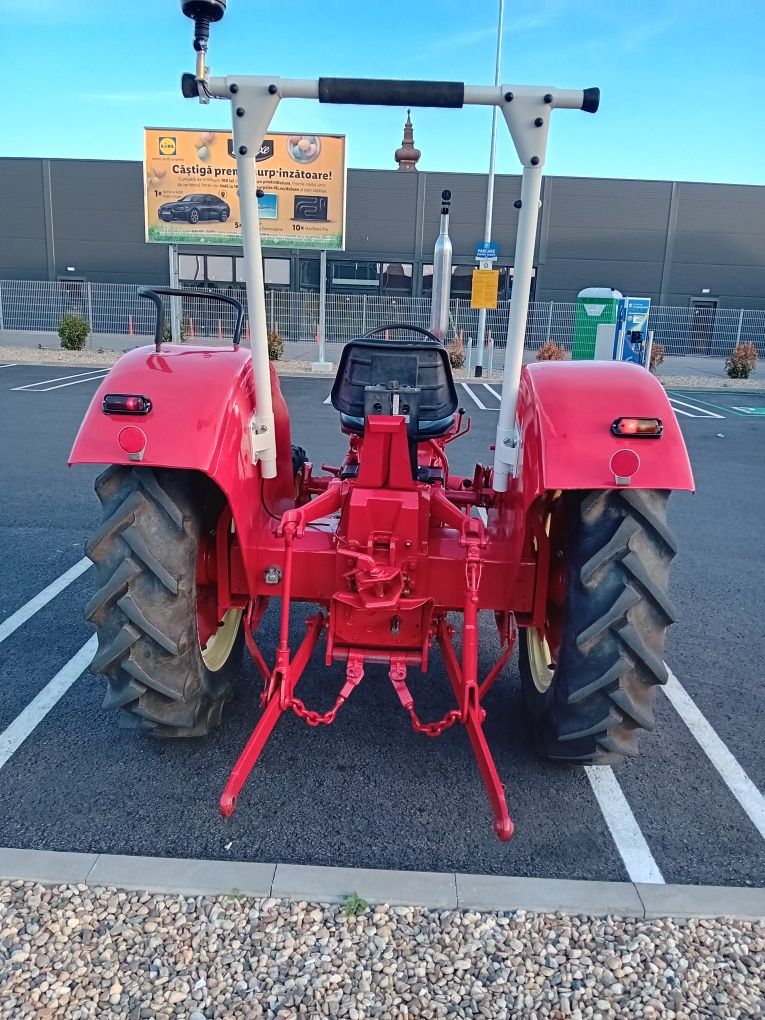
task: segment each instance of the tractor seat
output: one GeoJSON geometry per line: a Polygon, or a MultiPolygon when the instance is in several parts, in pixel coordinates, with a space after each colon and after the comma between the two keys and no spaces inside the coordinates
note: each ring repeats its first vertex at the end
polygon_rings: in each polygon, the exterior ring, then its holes
{"type": "Polygon", "coordinates": [[[451,428],[458,401],[447,350],[434,340],[418,341],[386,340],[378,337],[349,340],[344,346],[331,395],[331,403],[340,413],[342,427],[355,434],[363,435],[365,422],[365,394],[368,387],[386,387],[394,390],[400,387],[415,387],[418,394],[418,411],[416,423],[409,431],[411,440],[418,442],[443,436],[451,428]]]}

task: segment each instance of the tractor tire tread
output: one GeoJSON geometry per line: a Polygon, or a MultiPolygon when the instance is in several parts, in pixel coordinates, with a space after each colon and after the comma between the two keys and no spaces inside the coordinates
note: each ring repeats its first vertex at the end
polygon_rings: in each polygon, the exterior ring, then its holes
{"type": "Polygon", "coordinates": [[[563,631],[553,682],[545,695],[534,689],[525,637],[521,641],[521,671],[534,726],[536,748],[543,757],[580,764],[612,764],[637,755],[639,732],[654,729],[653,693],[656,686],[667,683],[668,671],[662,657],[666,630],[676,617],[668,592],[669,567],[677,546],[667,524],[668,492],[656,490],[599,490],[587,493],[566,493],[569,530],[567,555],[569,563],[563,631]]]}
{"type": "Polygon", "coordinates": [[[94,488],[103,506],[104,519],[85,546],[85,553],[94,562],[96,589],[86,606],[86,618],[96,626],[99,643],[90,671],[106,675],[108,686],[103,707],[120,711],[120,725],[147,730],[158,736],[202,736],[220,720],[222,708],[231,691],[237,656],[241,656],[241,632],[230,660],[219,673],[210,674],[203,663],[196,630],[196,563],[201,507],[211,508],[215,497],[208,484],[190,472],[134,467],[110,466],[97,477],[94,488]]]}

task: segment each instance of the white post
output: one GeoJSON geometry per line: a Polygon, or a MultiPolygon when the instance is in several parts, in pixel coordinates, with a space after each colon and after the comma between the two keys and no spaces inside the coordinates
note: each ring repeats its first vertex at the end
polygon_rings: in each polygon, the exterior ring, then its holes
{"type": "MultiPolygon", "coordinates": [[[[171,338],[172,342],[179,343],[181,339],[180,321],[181,319],[181,299],[174,297],[170,297],[170,310],[171,338]]],[[[179,277],[179,270],[178,249],[176,245],[172,244],[168,248],[169,260],[169,275],[171,288],[177,288],[180,286],[179,277]]]]}
{"type": "Polygon", "coordinates": [[[93,323],[92,302],[91,283],[88,281],[86,285],[87,304],[88,312],[88,322],[91,332],[93,331],[93,323]]]}
{"type": "MultiPolygon", "coordinates": [[[[485,218],[484,241],[488,243],[491,239],[493,208],[496,146],[496,136],[498,112],[497,104],[492,106],[492,119],[489,168],[487,186],[487,194],[485,218]]],[[[481,377],[483,373],[483,356],[486,325],[486,309],[482,307],[479,311],[478,324],[478,334],[475,369],[475,377],[481,377]]],[[[494,85],[499,86],[501,79],[501,62],[504,9],[504,0],[499,0],[496,56],[494,85]]]]}
{"type": "Polygon", "coordinates": [[[553,301],[551,300],[549,304],[547,327],[545,341],[551,339],[551,328],[553,309],[553,301]]]}
{"type": "Polygon", "coordinates": [[[499,414],[495,452],[493,487],[496,492],[506,492],[508,484],[508,477],[516,471],[519,450],[515,434],[515,417],[523,360],[526,325],[532,276],[535,238],[542,177],[542,165],[524,166],[521,193],[521,210],[519,218],[515,253],[513,289],[509,312],[507,341],[503,373],[502,399],[499,414]]]}
{"type": "Polygon", "coordinates": [[[647,337],[644,358],[644,367],[650,371],[651,360],[651,356],[653,344],[654,331],[652,329],[647,331],[647,337]]]}
{"type": "Polygon", "coordinates": [[[362,336],[366,331],[367,305],[367,296],[365,293],[362,297],[362,336]]]}
{"type": "Polygon", "coordinates": [[[0,332],[4,331],[3,307],[2,304],[2,293],[0,289],[0,332]]]}
{"type": "Polygon", "coordinates": [[[255,403],[254,412],[249,424],[251,460],[260,464],[262,478],[268,479],[277,477],[276,444],[268,348],[264,277],[257,194],[258,185],[256,159],[269,124],[279,102],[278,90],[269,87],[269,83],[259,79],[246,83],[231,78],[219,83],[220,89],[214,89],[213,94],[230,95],[239,193],[246,289],[251,331],[250,341],[255,403]],[[236,114],[237,108],[243,111],[241,115],[236,114]]]}
{"type": "Polygon", "coordinates": [[[736,340],[735,344],[737,347],[740,342],[742,329],[742,327],[744,310],[743,307],[740,311],[737,327],[736,340]]]}
{"type": "Polygon", "coordinates": [[[321,372],[329,370],[332,366],[326,360],[326,295],[327,253],[323,248],[320,253],[320,278],[319,301],[319,320],[318,324],[319,342],[319,356],[317,362],[312,363],[312,370],[321,372]]]}

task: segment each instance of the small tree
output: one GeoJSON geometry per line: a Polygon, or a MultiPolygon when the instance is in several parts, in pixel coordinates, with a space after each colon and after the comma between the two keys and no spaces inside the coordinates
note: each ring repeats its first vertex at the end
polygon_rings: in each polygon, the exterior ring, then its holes
{"type": "Polygon", "coordinates": [[[269,359],[273,361],[280,359],[284,352],[284,341],[277,327],[273,328],[268,331],[267,336],[268,349],[269,359]]]}
{"type": "Polygon", "coordinates": [[[737,345],[733,350],[725,365],[727,375],[733,379],[747,379],[755,370],[758,357],[757,350],[752,342],[744,342],[737,345]]]}
{"type": "Polygon", "coordinates": [[[664,361],[664,356],[665,350],[662,345],[654,343],[651,348],[649,371],[655,374],[658,368],[664,361]]]}
{"type": "Polygon", "coordinates": [[[561,360],[565,360],[565,349],[560,345],[549,339],[547,339],[537,352],[536,357],[536,361],[543,361],[550,360],[554,361],[561,360]]]}
{"type": "Polygon", "coordinates": [[[81,316],[74,314],[66,314],[58,326],[58,334],[60,338],[60,346],[65,349],[75,351],[84,349],[90,330],[89,322],[81,316]]]}
{"type": "Polygon", "coordinates": [[[450,363],[453,368],[458,369],[463,368],[465,361],[465,351],[461,331],[447,347],[448,354],[450,363]]]}

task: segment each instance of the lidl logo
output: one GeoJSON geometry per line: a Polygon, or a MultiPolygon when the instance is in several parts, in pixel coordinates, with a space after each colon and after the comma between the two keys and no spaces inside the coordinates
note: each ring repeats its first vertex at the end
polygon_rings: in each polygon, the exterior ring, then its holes
{"type": "Polygon", "coordinates": [[[176,136],[160,136],[158,141],[159,153],[164,156],[172,156],[176,155],[176,136]]]}

